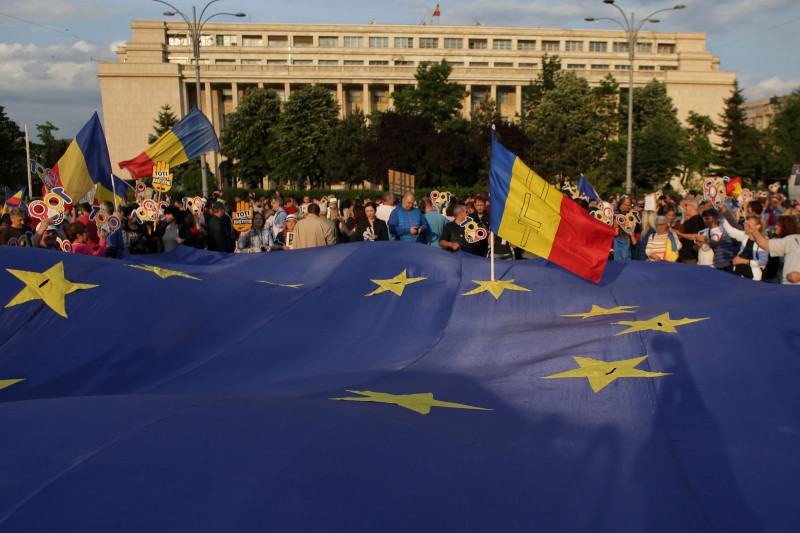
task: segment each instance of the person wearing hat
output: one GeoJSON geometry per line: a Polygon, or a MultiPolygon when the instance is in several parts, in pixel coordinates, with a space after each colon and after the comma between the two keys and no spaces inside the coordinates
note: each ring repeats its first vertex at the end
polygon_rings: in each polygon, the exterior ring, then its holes
{"type": "Polygon", "coordinates": [[[36,248],[55,250],[62,251],[57,240],[58,236],[58,227],[52,224],[54,218],[47,218],[40,223],[33,237],[33,246],[36,248]]]}
{"type": "Polygon", "coordinates": [[[298,221],[298,217],[293,214],[289,214],[286,218],[284,227],[275,238],[270,249],[274,251],[290,250],[294,248],[294,231],[298,221]]]}

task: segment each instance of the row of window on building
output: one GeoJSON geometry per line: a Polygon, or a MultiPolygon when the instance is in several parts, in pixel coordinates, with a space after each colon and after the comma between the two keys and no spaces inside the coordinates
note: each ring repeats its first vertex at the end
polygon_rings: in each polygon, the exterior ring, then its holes
{"type": "MultiPolygon", "coordinates": [[[[354,66],[400,66],[404,67],[415,66],[415,62],[407,60],[342,60],[341,62],[337,59],[317,59],[315,65],[323,67],[354,66]]],[[[260,59],[244,58],[240,60],[240,65],[251,65],[286,66],[290,64],[296,66],[314,66],[314,59],[294,59],[290,62],[286,59],[268,59],[264,61],[260,59]]],[[[610,70],[612,66],[608,64],[593,64],[579,63],[567,63],[565,68],[577,70],[610,70]]],[[[475,68],[490,67],[489,61],[473,61],[466,64],[462,61],[447,61],[451,66],[475,68]]],[[[215,65],[236,65],[236,59],[222,58],[213,60],[215,65]]],[[[535,62],[517,62],[516,67],[523,69],[535,69],[539,65],[535,62]]],[[[169,58],[169,63],[190,64],[190,58],[173,56],[169,58]]],[[[514,68],[515,62],[493,62],[491,66],[495,68],[514,68]]],[[[638,71],[656,71],[656,65],[638,65],[638,71]]],[[[630,70],[630,64],[614,64],[613,70],[630,70]]],[[[662,71],[673,70],[678,70],[678,66],[670,65],[662,65],[657,68],[662,71]]],[[[201,58],[201,64],[210,64],[210,60],[201,58]]]]}
{"type": "MultiPolygon", "coordinates": [[[[490,39],[480,38],[392,37],[394,48],[415,48],[415,38],[419,49],[438,49],[441,41],[444,49],[488,49],[490,39]]],[[[516,40],[516,50],[538,50],[552,52],[560,51],[571,52],[585,52],[585,41],[573,40],[501,39],[491,39],[492,50],[512,50],[516,40]]],[[[345,48],[364,48],[366,43],[369,48],[389,48],[390,36],[342,36],[341,46],[345,48]]],[[[588,52],[609,52],[609,43],[612,52],[629,52],[629,42],[588,41],[588,52]]],[[[238,35],[202,35],[200,39],[201,46],[238,46],[238,35]]],[[[636,53],[652,53],[654,48],[658,54],[675,54],[675,43],[666,43],[638,42],[636,46],[636,53]]],[[[270,35],[265,42],[268,47],[289,48],[290,39],[288,35],[270,35]]],[[[247,47],[264,47],[264,38],[260,35],[241,35],[241,45],[247,47]]],[[[316,43],[320,47],[327,48],[340,46],[340,36],[319,36],[316,43]]],[[[314,47],[314,36],[293,36],[291,42],[293,47],[314,47]]],[[[190,40],[186,34],[168,35],[168,45],[173,46],[190,46],[190,40]]]]}

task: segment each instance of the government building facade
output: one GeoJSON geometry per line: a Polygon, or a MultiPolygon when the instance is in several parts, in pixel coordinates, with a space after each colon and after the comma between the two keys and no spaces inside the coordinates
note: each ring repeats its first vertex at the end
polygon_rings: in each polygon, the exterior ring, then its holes
{"type": "MultiPolygon", "coordinates": [[[[358,108],[367,113],[392,108],[391,93],[415,82],[414,75],[420,63],[446,60],[454,66],[450,79],[469,92],[463,103],[463,114],[469,118],[485,95],[494,99],[503,118],[512,119],[522,111],[522,89],[538,76],[545,56],[559,56],[563,69],[574,71],[594,85],[611,73],[626,92],[630,65],[625,31],[498,28],[479,26],[397,25],[332,25],[205,23],[200,43],[201,108],[220,134],[227,119],[248,87],[274,88],[283,101],[304,84],[323,85],[335,95],[343,115],[358,108]]],[[[142,153],[160,108],[167,103],[179,117],[197,105],[192,45],[185,23],[154,21],[132,21],[133,39],[117,49],[118,61],[100,63],[99,73],[106,135],[113,167],[124,177],[129,177],[116,164],[142,153]]],[[[704,33],[673,33],[641,32],[635,53],[634,84],[639,87],[654,79],[665,83],[683,121],[691,111],[717,119],[734,87],[735,73],[719,71],[719,60],[706,50],[704,33]]],[[[219,176],[219,156],[209,154],[210,167],[219,176]]]]}

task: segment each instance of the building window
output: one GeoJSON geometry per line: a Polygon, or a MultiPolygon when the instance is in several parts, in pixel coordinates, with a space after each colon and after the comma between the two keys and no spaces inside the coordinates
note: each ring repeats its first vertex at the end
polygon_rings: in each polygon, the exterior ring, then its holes
{"type": "Polygon", "coordinates": [[[462,67],[464,66],[464,62],[462,61],[448,61],[448,64],[453,67],[462,67]]]}
{"type": "Polygon", "coordinates": [[[655,66],[640,65],[639,68],[640,71],[653,71],[655,70],[655,66]]]}
{"type": "Polygon", "coordinates": [[[413,48],[413,38],[409,37],[394,37],[394,48],[413,48]]]}
{"type": "Polygon", "coordinates": [[[369,48],[388,48],[388,37],[369,37],[369,48]]]}
{"type": "Polygon", "coordinates": [[[663,65],[658,68],[662,71],[674,71],[678,70],[678,67],[676,66],[671,66],[663,65]]]}
{"type": "Polygon", "coordinates": [[[463,39],[459,38],[444,38],[444,49],[463,49],[463,39]]]}
{"type": "Polygon", "coordinates": [[[469,39],[468,44],[469,49],[487,49],[487,43],[488,43],[487,39],[469,39]]]}
{"type": "Polygon", "coordinates": [[[438,38],[428,38],[420,37],[419,40],[419,47],[429,49],[434,48],[438,48],[438,38]]]}
{"type": "Polygon", "coordinates": [[[270,35],[272,36],[268,36],[268,47],[288,47],[288,36],[274,36],[270,35]]]}
{"type": "Polygon", "coordinates": [[[372,92],[373,100],[378,103],[383,103],[387,102],[387,91],[382,89],[374,89],[372,92]]]}
{"type": "Polygon", "coordinates": [[[293,36],[293,45],[296,47],[309,47],[313,46],[313,36],[293,36]]]}
{"type": "Polygon", "coordinates": [[[506,68],[513,67],[513,62],[495,62],[494,65],[497,68],[506,68]]]}
{"type": "Polygon", "coordinates": [[[339,63],[338,60],[318,60],[318,65],[321,66],[338,66],[339,63]]]}
{"type": "Polygon", "coordinates": [[[216,42],[215,36],[213,36],[208,34],[204,34],[199,37],[199,44],[201,47],[214,46],[216,42]]]}
{"type": "Polygon", "coordinates": [[[168,35],[168,46],[190,46],[190,41],[187,36],[188,35],[182,34],[177,34],[173,35],[168,35]]]}
{"type": "Polygon", "coordinates": [[[499,104],[506,104],[510,103],[510,95],[508,92],[502,91],[498,91],[497,95],[499,104]]]}
{"type": "Polygon", "coordinates": [[[470,62],[469,65],[471,67],[487,67],[489,66],[488,62],[470,62]]]}
{"type": "Polygon", "coordinates": [[[216,59],[215,62],[216,65],[233,65],[235,64],[235,60],[233,59],[216,59]]]}
{"type": "Polygon", "coordinates": [[[517,50],[536,50],[536,40],[523,40],[521,39],[517,41],[517,50]]]}
{"type": "Polygon", "coordinates": [[[613,52],[621,52],[625,53],[629,52],[629,43],[625,42],[614,42],[613,47],[613,52]]]}
{"type": "Polygon", "coordinates": [[[413,66],[415,62],[411,61],[399,60],[395,60],[394,63],[395,66],[413,66]]]}
{"type": "Polygon", "coordinates": [[[566,41],[565,44],[565,51],[583,51],[583,41],[566,41]]]}
{"type": "Polygon", "coordinates": [[[349,48],[359,48],[363,47],[363,37],[359,36],[343,36],[343,43],[344,47],[349,48]]]}
{"type": "Polygon", "coordinates": [[[622,65],[619,64],[615,65],[615,70],[630,70],[630,66],[631,65],[627,64],[622,65]]]}
{"type": "Polygon", "coordinates": [[[266,65],[286,65],[288,62],[284,59],[267,59],[266,63],[268,64],[266,65]]]}
{"type": "Polygon", "coordinates": [[[544,51],[559,51],[559,47],[560,43],[559,41],[542,41],[542,48],[540,48],[544,51]]]}
{"type": "Polygon", "coordinates": [[[592,70],[607,70],[609,69],[609,65],[607,64],[592,64],[591,67],[592,70]]]}
{"type": "Polygon", "coordinates": [[[389,64],[388,60],[370,60],[369,63],[370,66],[385,66],[389,64]]]}
{"type": "Polygon", "coordinates": [[[573,69],[582,70],[586,68],[586,64],[567,64],[567,69],[573,69]]]}
{"type": "Polygon", "coordinates": [[[657,47],[657,52],[661,54],[674,54],[675,52],[675,44],[671,44],[659,43],[657,47]]]}
{"type": "Polygon", "coordinates": [[[511,46],[512,42],[511,39],[493,39],[493,49],[498,50],[511,50],[511,46]]]}
{"type": "Polygon", "coordinates": [[[261,35],[242,35],[242,46],[251,46],[258,47],[263,46],[263,39],[261,35]]]}
{"type": "Polygon", "coordinates": [[[320,47],[338,47],[338,37],[332,36],[319,36],[318,42],[320,47]]]}
{"type": "Polygon", "coordinates": [[[291,61],[293,65],[304,66],[312,65],[313,64],[312,60],[308,59],[295,59],[291,61]]]}
{"type": "Polygon", "coordinates": [[[216,46],[235,46],[237,43],[237,35],[216,35],[216,46]]]}
{"type": "Polygon", "coordinates": [[[343,63],[346,66],[361,66],[365,63],[364,62],[363,60],[344,60],[343,63]]]}
{"type": "Polygon", "coordinates": [[[259,59],[242,59],[241,62],[242,65],[259,65],[261,64],[261,60],[259,59]]]}
{"type": "Polygon", "coordinates": [[[589,46],[589,52],[607,52],[607,42],[603,41],[590,41],[589,46]]]}
{"type": "Polygon", "coordinates": [[[188,64],[190,63],[189,59],[190,58],[184,57],[171,56],[167,58],[168,63],[177,64],[188,64]]]}
{"type": "Polygon", "coordinates": [[[637,43],[637,45],[636,49],[637,53],[652,53],[652,43],[637,43]]]}
{"type": "Polygon", "coordinates": [[[536,65],[538,65],[534,62],[521,62],[518,64],[519,68],[536,68],[536,65]]]}

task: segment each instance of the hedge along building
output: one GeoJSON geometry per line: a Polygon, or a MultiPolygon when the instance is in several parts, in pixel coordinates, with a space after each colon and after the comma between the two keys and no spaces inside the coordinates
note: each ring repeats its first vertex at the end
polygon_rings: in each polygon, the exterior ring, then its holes
{"type": "MultiPolygon", "coordinates": [[[[335,95],[343,115],[359,107],[366,113],[392,108],[391,93],[415,83],[414,73],[421,62],[437,62],[444,58],[454,66],[450,79],[469,92],[463,103],[463,115],[472,117],[477,105],[487,94],[495,101],[503,118],[511,119],[521,112],[523,88],[540,74],[544,55],[560,57],[562,68],[583,76],[594,86],[611,72],[627,93],[629,66],[627,33],[621,31],[538,29],[410,25],[333,25],[210,23],[204,25],[200,45],[201,108],[219,133],[225,128],[226,116],[235,109],[245,90],[254,86],[274,89],[283,100],[305,84],[323,85],[335,95]]],[[[197,104],[192,44],[184,22],[132,21],[133,39],[117,49],[119,61],[100,63],[99,74],[106,134],[114,170],[121,172],[116,163],[142,152],[161,106],[168,103],[180,117],[197,104]]],[[[719,60],[705,49],[705,33],[640,32],[634,62],[634,86],[642,86],[654,79],[665,83],[683,121],[691,111],[717,119],[734,87],[735,73],[719,71],[719,60]]],[[[210,169],[219,176],[219,154],[209,156],[210,169]]]]}

